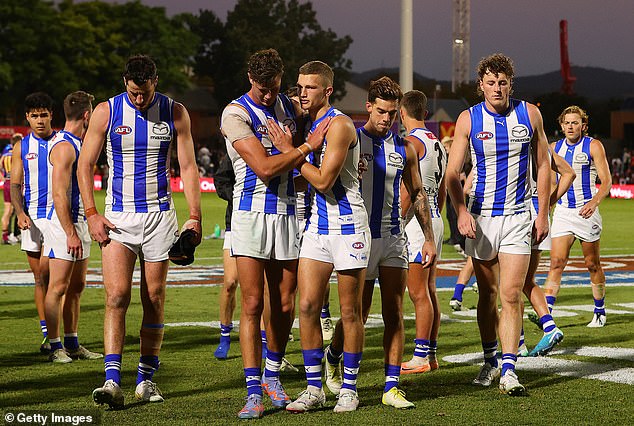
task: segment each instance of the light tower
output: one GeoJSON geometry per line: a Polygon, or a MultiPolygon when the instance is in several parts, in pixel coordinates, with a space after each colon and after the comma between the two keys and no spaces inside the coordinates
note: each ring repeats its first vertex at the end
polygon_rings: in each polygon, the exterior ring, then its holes
{"type": "Polygon", "coordinates": [[[469,82],[470,54],[470,0],[453,0],[453,29],[452,52],[452,92],[456,91],[457,87],[461,84],[469,82]]]}

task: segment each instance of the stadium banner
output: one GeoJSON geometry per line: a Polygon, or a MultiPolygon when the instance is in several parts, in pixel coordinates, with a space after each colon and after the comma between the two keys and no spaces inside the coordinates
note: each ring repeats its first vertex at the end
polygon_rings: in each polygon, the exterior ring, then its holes
{"type": "Polygon", "coordinates": [[[612,185],[610,191],[610,197],[613,198],[631,199],[634,198],[634,185],[612,185]]]}
{"type": "Polygon", "coordinates": [[[30,132],[30,128],[25,126],[0,126],[0,139],[5,139],[9,140],[15,133],[21,133],[24,137],[30,132]]]}

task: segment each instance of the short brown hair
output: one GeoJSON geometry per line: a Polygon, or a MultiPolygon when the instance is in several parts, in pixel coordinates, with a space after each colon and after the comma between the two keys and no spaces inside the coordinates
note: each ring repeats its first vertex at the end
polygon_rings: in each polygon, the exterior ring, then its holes
{"type": "Polygon", "coordinates": [[[387,76],[383,76],[377,80],[371,81],[368,93],[368,102],[374,103],[377,98],[385,100],[397,100],[399,103],[403,96],[400,86],[393,80],[387,76]]]}
{"type": "Polygon", "coordinates": [[[319,75],[322,79],[325,87],[332,86],[334,79],[334,73],[331,67],[325,63],[321,61],[311,61],[306,63],[299,68],[299,74],[306,75],[319,75]]]}
{"type": "Polygon", "coordinates": [[[126,82],[131,81],[140,86],[144,85],[148,81],[154,81],[157,76],[157,66],[151,57],[147,55],[139,54],[130,57],[126,63],[123,75],[126,82]]]}
{"type": "Polygon", "coordinates": [[[561,126],[565,119],[565,115],[570,114],[578,114],[581,118],[582,124],[586,124],[586,129],[582,131],[584,135],[587,134],[588,128],[589,117],[585,110],[580,107],[575,105],[572,105],[565,108],[559,116],[558,121],[561,126]]]}
{"type": "Polygon", "coordinates": [[[401,103],[401,107],[404,108],[408,115],[415,119],[420,121],[424,120],[427,107],[427,99],[426,95],[422,92],[417,90],[411,90],[403,95],[401,103]]]}
{"type": "Polygon", "coordinates": [[[66,119],[71,121],[80,120],[85,112],[92,110],[92,101],[94,100],[94,96],[84,91],[75,91],[66,96],[64,100],[64,111],[66,119]]]}
{"type": "Polygon", "coordinates": [[[248,72],[251,79],[257,83],[264,85],[267,85],[284,72],[284,68],[282,60],[278,52],[274,49],[266,49],[255,52],[249,59],[248,64],[248,72]]]}
{"type": "MultiPolygon", "coordinates": [[[[514,75],[514,65],[512,59],[505,55],[500,53],[496,53],[481,59],[476,68],[479,83],[483,78],[487,72],[494,74],[497,77],[499,73],[504,73],[509,79],[512,82],[514,75]]],[[[483,94],[478,84],[477,90],[479,95],[483,94]]]]}

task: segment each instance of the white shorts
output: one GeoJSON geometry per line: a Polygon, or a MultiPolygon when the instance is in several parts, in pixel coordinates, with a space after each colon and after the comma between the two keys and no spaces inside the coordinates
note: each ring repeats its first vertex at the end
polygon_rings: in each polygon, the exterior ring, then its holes
{"type": "Polygon", "coordinates": [[[69,261],[82,260],[90,257],[91,242],[92,242],[87,223],[84,220],[74,224],[77,234],[82,242],[83,254],[81,258],[75,258],[67,252],[67,237],[55,213],[48,223],[43,233],[44,240],[43,247],[43,254],[52,259],[60,259],[69,261]]]}
{"type": "Polygon", "coordinates": [[[568,235],[572,235],[580,240],[584,242],[590,242],[599,241],[602,229],[602,219],[598,207],[590,218],[584,219],[579,213],[580,208],[572,209],[557,205],[553,214],[552,227],[552,238],[560,237],[568,235]]]}
{"type": "MultiPolygon", "coordinates": [[[[406,225],[405,230],[408,241],[407,250],[408,248],[408,258],[410,263],[423,263],[422,255],[421,251],[422,247],[425,242],[425,237],[416,218],[414,218],[406,225]]],[[[439,260],[441,259],[442,246],[444,237],[444,223],[442,217],[432,218],[432,227],[434,235],[434,240],[436,244],[437,255],[436,259],[439,260]]]]}
{"type": "Polygon", "coordinates": [[[300,257],[316,260],[332,264],[336,271],[341,271],[355,269],[366,268],[368,264],[371,246],[371,241],[369,237],[369,231],[357,234],[343,235],[324,235],[311,232],[303,232],[300,257]]]}
{"type": "Polygon", "coordinates": [[[25,251],[30,252],[40,253],[43,245],[43,230],[47,225],[48,221],[45,217],[40,219],[36,219],[31,221],[32,223],[30,229],[21,230],[21,250],[25,251]]]}
{"type": "Polygon", "coordinates": [[[371,247],[366,276],[366,280],[373,280],[379,277],[379,266],[394,267],[408,270],[407,241],[404,231],[399,234],[386,236],[381,238],[373,238],[371,242],[371,247]]]}
{"type": "Polygon", "coordinates": [[[269,214],[258,212],[234,210],[231,223],[231,256],[244,256],[262,259],[290,260],[299,259],[299,241],[300,235],[298,231],[296,217],[291,215],[269,214]]]}
{"type": "MultiPolygon", "coordinates": [[[[541,243],[537,244],[532,233],[532,227],[531,230],[531,245],[533,251],[543,251],[547,250],[550,251],[552,246],[551,241],[551,229],[550,218],[548,222],[549,231],[547,236],[541,243]]],[[[530,203],[531,207],[532,223],[533,225],[537,215],[537,213],[534,206],[532,202],[530,203]]]]}
{"type": "Polygon", "coordinates": [[[225,231],[224,238],[223,246],[223,250],[230,250],[231,248],[231,231],[225,231]]]}
{"type": "Polygon", "coordinates": [[[466,238],[465,253],[473,258],[486,261],[494,259],[500,252],[512,254],[531,254],[532,226],[532,221],[530,211],[525,212],[512,215],[490,217],[474,215],[476,226],[476,239],[466,238]]]}
{"type": "Polygon", "coordinates": [[[105,217],[115,225],[116,229],[110,231],[109,238],[122,244],[144,260],[150,262],[160,262],[168,259],[168,251],[178,238],[178,224],[175,210],[163,211],[143,213],[106,211],[105,217]]]}

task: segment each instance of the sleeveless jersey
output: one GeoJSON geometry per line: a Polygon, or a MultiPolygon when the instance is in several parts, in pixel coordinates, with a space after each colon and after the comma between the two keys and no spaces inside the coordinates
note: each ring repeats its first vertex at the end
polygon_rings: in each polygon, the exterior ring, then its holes
{"type": "Polygon", "coordinates": [[[556,142],[554,148],[555,153],[563,157],[576,173],[576,177],[568,191],[561,198],[558,203],[568,208],[577,208],[581,207],[591,200],[597,191],[596,187],[597,173],[596,167],[590,151],[590,147],[592,138],[588,136],[583,136],[575,145],[569,145],[565,138],[556,142]]]}
{"type": "Polygon", "coordinates": [[[487,110],[483,102],[470,108],[471,128],[469,137],[472,157],[475,168],[473,186],[470,194],[469,209],[471,213],[484,216],[505,216],[527,211],[531,195],[529,177],[529,168],[530,146],[533,134],[533,128],[530,121],[526,102],[511,98],[509,108],[505,114],[498,114],[487,110]]]}
{"type": "Polygon", "coordinates": [[[24,207],[31,219],[38,219],[45,218],[53,203],[52,194],[49,184],[51,177],[51,169],[48,162],[49,143],[56,133],[54,132],[46,139],[41,139],[31,131],[21,142],[21,154],[23,166],[24,178],[24,207]]]}
{"type": "Polygon", "coordinates": [[[438,202],[439,187],[446,170],[448,156],[444,146],[438,139],[434,133],[425,128],[412,129],[408,136],[412,136],[425,146],[425,153],[423,157],[419,159],[419,169],[424,189],[427,194],[431,212],[431,218],[436,218],[441,217],[438,202]]]}
{"type": "MultiPolygon", "coordinates": [[[[234,148],[232,142],[227,139],[226,144],[228,153],[231,159],[236,178],[234,189],[233,206],[234,210],[261,212],[270,214],[295,215],[295,193],[292,170],[271,178],[267,184],[263,182],[242,158],[234,148]]],[[[270,107],[258,105],[246,94],[228,104],[223,112],[222,121],[224,121],[229,113],[234,112],[238,114],[248,113],[247,122],[256,136],[270,156],[281,154],[268,137],[267,119],[274,119],[283,128],[285,124],[294,131],[295,127],[294,119],[295,115],[292,103],[285,95],[279,94],[274,105],[270,107]]]]}
{"type": "Polygon", "coordinates": [[[176,137],[173,118],[173,100],[156,91],[154,99],[146,111],[140,111],[132,105],[126,92],[109,99],[110,115],[106,135],[106,153],[110,172],[105,205],[106,211],[143,213],[155,211],[166,211],[172,209],[172,203],[169,176],[169,146],[176,137]]]}
{"type": "MultiPolygon", "coordinates": [[[[360,155],[360,145],[358,139],[354,145],[350,146],[342,169],[333,186],[328,192],[322,193],[313,188],[312,202],[306,229],[309,232],[326,235],[344,235],[357,234],[368,230],[368,219],[363,200],[361,196],[358,177],[358,166],[360,155]]],[[[332,106],[324,115],[311,124],[311,133],[325,117],[335,117],[344,114],[332,106]]],[[[315,152],[314,165],[318,168],[323,160],[327,145],[327,140],[324,140],[321,152],[315,152]]]]}
{"type": "Polygon", "coordinates": [[[12,151],[13,153],[12,145],[9,143],[3,150],[0,159],[1,163],[0,166],[3,176],[6,180],[10,180],[10,176],[12,157],[12,151]]]}
{"type": "MultiPolygon", "coordinates": [[[[73,223],[78,223],[80,218],[83,221],[84,210],[80,195],[77,174],[77,162],[82,144],[82,140],[68,131],[62,130],[56,134],[49,144],[49,153],[59,142],[67,142],[71,144],[75,152],[75,161],[72,166],[70,185],[67,192],[70,203],[70,212],[73,223]]],[[[54,202],[47,216],[50,219],[55,208],[54,202]]],[[[52,172],[51,174],[51,182],[48,183],[52,191],[52,172]]],[[[52,170],[52,165],[49,158],[49,166],[52,170]]]]}
{"type": "Polygon", "coordinates": [[[371,235],[372,239],[392,235],[396,235],[402,233],[400,190],[402,175],[406,165],[405,140],[389,131],[384,137],[369,134],[364,128],[357,128],[357,138],[359,142],[361,162],[367,163],[367,169],[361,176],[361,191],[368,217],[371,235]]]}

